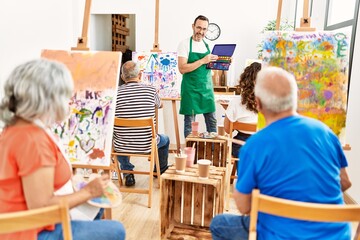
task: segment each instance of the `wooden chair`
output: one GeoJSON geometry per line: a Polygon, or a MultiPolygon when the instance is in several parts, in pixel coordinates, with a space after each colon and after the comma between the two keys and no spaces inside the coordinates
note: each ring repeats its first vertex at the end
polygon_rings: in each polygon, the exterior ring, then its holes
{"type": "Polygon", "coordinates": [[[19,232],[27,230],[34,229],[58,223],[62,223],[63,235],[64,240],[72,240],[72,234],[70,220],[69,210],[67,202],[63,200],[59,203],[61,204],[41,208],[17,212],[7,213],[0,214],[0,234],[19,232]]]}
{"type": "MultiPolygon", "coordinates": [[[[250,218],[249,236],[249,240],[255,240],[257,236],[256,228],[257,224],[258,212],[261,212],[269,214],[293,219],[314,221],[321,222],[345,222],[360,221],[360,205],[354,205],[356,204],[348,205],[324,204],[302,202],[277,198],[261,194],[257,188],[252,191],[252,198],[250,218]]],[[[359,236],[356,240],[360,240],[359,236]]]]}
{"type": "Polygon", "coordinates": [[[215,95],[235,95],[235,92],[214,92],[215,95]]]}
{"type": "MultiPolygon", "coordinates": [[[[236,161],[238,160],[238,156],[232,156],[232,142],[228,140],[228,157],[226,166],[227,168],[226,187],[226,202],[225,209],[228,210],[229,208],[229,202],[231,195],[230,190],[230,186],[236,177],[235,173],[236,175],[237,166],[236,161]]],[[[230,138],[232,137],[232,132],[235,130],[244,132],[251,132],[255,133],[257,130],[257,123],[250,123],[234,122],[230,122],[229,128],[230,138]]]]}
{"type": "MultiPolygon", "coordinates": [[[[151,208],[152,198],[153,178],[154,174],[153,169],[155,163],[157,171],[156,175],[160,178],[160,166],[158,157],[158,153],[156,136],[156,132],[154,124],[154,120],[151,116],[146,118],[134,118],[130,119],[120,118],[115,118],[114,126],[123,127],[150,127],[152,133],[151,148],[151,152],[142,154],[136,153],[130,153],[116,152],[113,147],[112,156],[112,160],[115,165],[118,176],[120,189],[121,192],[137,193],[144,194],[148,194],[148,207],[151,208]],[[139,157],[146,158],[148,161],[149,159],[150,167],[149,171],[140,171],[136,170],[132,171],[125,170],[121,170],[120,165],[116,157],[117,156],[139,157]],[[149,175],[149,185],[148,189],[141,188],[125,187],[122,186],[122,180],[121,173],[128,173],[145,175],[149,175]]],[[[160,188],[160,181],[158,181],[158,188],[160,188]]]]}
{"type": "MultiPolygon", "coordinates": [[[[230,122],[229,132],[231,133],[235,130],[245,132],[243,131],[248,132],[255,133],[257,130],[257,123],[250,123],[234,122],[230,122]]],[[[238,160],[238,156],[233,156],[231,155],[232,169],[231,179],[235,179],[236,178],[235,174],[237,169],[237,165],[233,163],[238,160]]],[[[229,154],[231,154],[232,154],[232,144],[229,144],[229,154]]]]}

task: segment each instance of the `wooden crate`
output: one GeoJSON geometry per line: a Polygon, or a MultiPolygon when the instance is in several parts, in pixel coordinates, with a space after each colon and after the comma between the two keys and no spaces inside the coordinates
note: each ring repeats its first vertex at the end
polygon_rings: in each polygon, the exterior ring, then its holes
{"type": "Polygon", "coordinates": [[[196,152],[195,155],[194,163],[196,164],[198,159],[207,159],[211,161],[213,166],[222,167],[226,167],[227,149],[228,149],[227,145],[227,141],[223,139],[206,139],[190,135],[186,138],[186,145],[187,147],[191,147],[195,143],[196,152]]]}
{"type": "Polygon", "coordinates": [[[161,239],[188,239],[183,236],[187,236],[191,239],[211,239],[211,235],[208,228],[213,217],[218,214],[223,213],[224,207],[224,194],[225,168],[211,166],[209,179],[203,180],[198,177],[197,164],[192,167],[186,169],[185,173],[176,173],[175,168],[171,166],[161,177],[161,181],[160,226],[160,231],[161,239]],[[182,236],[182,238],[177,237],[182,236]]]}

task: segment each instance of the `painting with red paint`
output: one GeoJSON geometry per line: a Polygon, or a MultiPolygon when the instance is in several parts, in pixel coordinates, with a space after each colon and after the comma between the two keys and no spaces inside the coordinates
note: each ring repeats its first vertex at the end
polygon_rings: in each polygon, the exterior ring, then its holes
{"type": "Polygon", "coordinates": [[[298,96],[298,112],[303,115],[311,117],[320,120],[330,127],[339,138],[343,144],[345,141],[345,130],[347,101],[349,57],[349,34],[344,32],[284,32],[277,31],[265,33],[263,47],[263,65],[278,66],[292,73],[295,77],[299,89],[298,96]]]}
{"type": "Polygon", "coordinates": [[[61,123],[56,124],[53,128],[54,133],[58,135],[62,142],[67,156],[71,163],[76,164],[103,166],[109,166],[112,143],[112,137],[115,112],[115,106],[121,59],[121,52],[83,52],[56,50],[43,50],[41,56],[50,59],[64,63],[71,71],[74,82],[74,92],[72,97],[69,102],[70,114],[67,120],[61,123]]]}
{"type": "Polygon", "coordinates": [[[177,52],[166,52],[162,53],[154,52],[133,52],[132,60],[138,63],[142,72],[142,82],[153,86],[157,89],[160,97],[163,98],[178,98],[180,95],[179,85],[177,77],[179,74],[178,69],[177,56],[177,52]]]}

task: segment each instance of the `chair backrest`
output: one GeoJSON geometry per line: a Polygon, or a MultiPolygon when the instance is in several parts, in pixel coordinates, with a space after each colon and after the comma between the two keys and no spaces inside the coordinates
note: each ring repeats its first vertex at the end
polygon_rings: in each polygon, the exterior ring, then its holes
{"type": "Polygon", "coordinates": [[[64,240],[71,240],[72,238],[71,226],[69,213],[69,209],[66,200],[61,200],[60,204],[41,208],[17,212],[7,213],[0,214],[0,234],[19,232],[27,230],[34,229],[58,223],[62,223],[63,235],[64,240]]]}
{"type": "MultiPolygon", "coordinates": [[[[121,118],[115,117],[114,122],[114,127],[122,127],[141,128],[150,128],[151,130],[151,142],[148,143],[152,145],[153,145],[154,140],[156,144],[156,130],[154,121],[154,117],[134,118],[121,118]]],[[[115,139],[113,139],[113,151],[114,153],[115,145],[115,139]]],[[[143,133],[139,133],[139,138],[143,138],[143,133]]],[[[133,136],[137,135],[134,132],[133,136]]],[[[123,155],[119,153],[118,155],[123,155]]],[[[150,147],[153,148],[153,146],[150,147]]]]}
{"type": "Polygon", "coordinates": [[[214,92],[215,95],[235,95],[235,92],[214,92]]]}
{"type": "Polygon", "coordinates": [[[252,132],[256,132],[257,130],[257,123],[251,123],[235,122],[230,122],[230,132],[232,129],[232,131],[236,130],[241,131],[252,132]]]}
{"type": "Polygon", "coordinates": [[[156,138],[156,133],[154,123],[154,119],[153,117],[139,118],[131,118],[133,119],[125,118],[119,118],[115,117],[114,124],[114,126],[129,127],[151,127],[152,135],[153,138],[156,138]]]}
{"type": "Polygon", "coordinates": [[[254,189],[252,193],[252,200],[250,217],[249,240],[256,240],[256,226],[257,224],[258,212],[261,212],[273,215],[289,218],[300,220],[304,220],[320,222],[343,222],[360,221],[360,205],[354,205],[356,204],[348,205],[325,204],[301,202],[273,197],[261,194],[258,189],[254,189]]]}
{"type": "MultiPolygon", "coordinates": [[[[255,133],[257,130],[257,123],[252,123],[234,122],[230,122],[229,128],[230,138],[232,133],[235,130],[240,131],[251,132],[255,133]]],[[[232,145],[230,141],[229,144],[229,148],[228,146],[230,158],[233,156],[231,156],[232,152],[232,145]]]]}

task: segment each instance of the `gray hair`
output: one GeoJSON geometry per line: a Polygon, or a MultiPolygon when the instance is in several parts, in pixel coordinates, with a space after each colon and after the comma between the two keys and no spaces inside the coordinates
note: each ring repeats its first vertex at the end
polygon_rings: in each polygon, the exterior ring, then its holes
{"type": "Polygon", "coordinates": [[[255,92],[255,96],[259,98],[264,109],[274,113],[278,113],[289,110],[297,110],[297,86],[296,81],[293,75],[286,71],[280,68],[276,67],[266,67],[259,72],[257,76],[256,83],[254,91],[255,92]]]}
{"type": "Polygon", "coordinates": [[[140,69],[138,64],[133,61],[130,60],[130,61],[125,62],[122,67],[122,71],[123,79],[126,83],[129,79],[133,78],[137,78],[140,72],[140,69]]]}
{"type": "Polygon", "coordinates": [[[5,95],[0,103],[0,120],[7,125],[11,124],[17,116],[29,121],[33,121],[37,119],[42,119],[46,125],[50,125],[58,121],[64,120],[69,112],[69,99],[73,92],[74,85],[71,74],[65,65],[61,63],[44,59],[38,59],[27,62],[16,67],[11,73],[5,83],[4,89],[5,95]]]}

